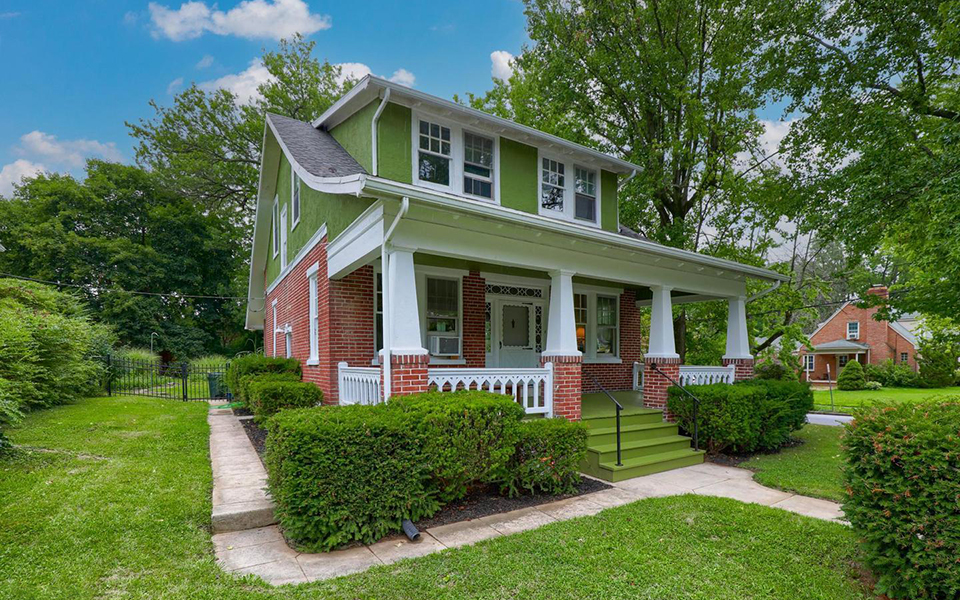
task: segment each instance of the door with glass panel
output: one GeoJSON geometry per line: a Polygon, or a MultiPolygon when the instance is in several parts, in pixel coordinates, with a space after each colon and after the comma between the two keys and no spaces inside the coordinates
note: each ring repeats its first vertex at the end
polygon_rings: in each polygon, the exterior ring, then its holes
{"type": "Polygon", "coordinates": [[[497,300],[497,321],[495,325],[494,341],[497,347],[498,361],[498,367],[509,368],[523,368],[539,366],[539,358],[535,345],[535,303],[512,300],[497,300]]]}

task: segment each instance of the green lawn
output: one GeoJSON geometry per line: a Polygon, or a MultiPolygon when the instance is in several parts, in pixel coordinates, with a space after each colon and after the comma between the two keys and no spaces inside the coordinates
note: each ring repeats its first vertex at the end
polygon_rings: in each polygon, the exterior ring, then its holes
{"type": "Polygon", "coordinates": [[[831,396],[829,390],[814,390],[814,397],[815,409],[825,411],[830,411],[832,406],[837,412],[848,412],[852,408],[867,406],[879,401],[910,402],[915,402],[934,397],[952,395],[960,395],[960,387],[924,389],[916,388],[885,388],[878,390],[841,391],[834,388],[833,393],[833,404],[831,405],[831,396]]]}
{"type": "Polygon", "coordinates": [[[792,492],[839,502],[845,499],[840,469],[842,460],[839,447],[839,437],[844,428],[821,425],[807,425],[795,435],[803,441],[801,445],[784,449],[776,454],[758,455],[739,465],[757,471],[753,479],[764,485],[792,492]]]}
{"type": "Polygon", "coordinates": [[[0,598],[143,599],[324,598],[511,598],[534,599],[575,598],[797,598],[848,599],[869,597],[857,579],[858,551],[854,534],[847,527],[731,500],[691,496],[646,500],[583,518],[331,581],[294,587],[271,588],[252,577],[240,580],[217,569],[208,535],[211,483],[204,404],[137,398],[99,398],[31,415],[10,437],[22,447],[12,456],[0,457],[0,598]]]}

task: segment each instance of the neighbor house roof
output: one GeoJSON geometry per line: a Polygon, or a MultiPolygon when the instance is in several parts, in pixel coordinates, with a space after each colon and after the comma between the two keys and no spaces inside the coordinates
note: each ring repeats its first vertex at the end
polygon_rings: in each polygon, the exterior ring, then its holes
{"type": "Polygon", "coordinates": [[[267,120],[278,141],[301,167],[316,177],[341,177],[366,173],[362,166],[327,132],[314,127],[310,123],[287,117],[268,113],[267,120]]]}
{"type": "Polygon", "coordinates": [[[855,342],[847,340],[839,339],[814,346],[814,352],[859,352],[869,350],[870,346],[867,344],[855,342]]]}

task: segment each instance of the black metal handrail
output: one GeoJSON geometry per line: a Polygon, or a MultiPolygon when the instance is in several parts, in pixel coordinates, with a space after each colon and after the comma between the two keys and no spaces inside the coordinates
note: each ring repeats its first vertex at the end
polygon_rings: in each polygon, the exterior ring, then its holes
{"type": "Polygon", "coordinates": [[[617,455],[617,461],[616,466],[622,466],[621,437],[621,412],[623,408],[619,401],[606,390],[593,374],[589,374],[594,383],[616,406],[616,433],[617,455]]]}
{"type": "Polygon", "coordinates": [[[699,399],[682,385],[660,369],[656,363],[652,361],[651,366],[652,369],[667,379],[674,385],[694,400],[693,415],[693,442],[695,451],[699,451],[698,434],[698,410],[701,403],[699,399]]]}

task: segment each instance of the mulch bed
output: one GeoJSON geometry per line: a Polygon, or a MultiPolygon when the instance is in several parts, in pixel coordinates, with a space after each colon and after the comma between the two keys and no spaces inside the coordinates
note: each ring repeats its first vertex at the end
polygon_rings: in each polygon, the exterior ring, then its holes
{"type": "MultiPolygon", "coordinates": [[[[512,511],[591,493],[611,488],[611,485],[595,479],[583,477],[576,493],[562,496],[538,495],[524,495],[513,498],[501,496],[495,487],[488,486],[474,490],[461,500],[444,506],[440,511],[430,518],[416,522],[418,530],[512,511]]],[[[240,420],[247,435],[263,462],[267,432],[251,419],[240,420]]],[[[238,409],[234,409],[235,415],[238,409]]]]}

